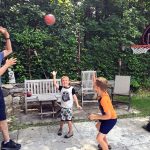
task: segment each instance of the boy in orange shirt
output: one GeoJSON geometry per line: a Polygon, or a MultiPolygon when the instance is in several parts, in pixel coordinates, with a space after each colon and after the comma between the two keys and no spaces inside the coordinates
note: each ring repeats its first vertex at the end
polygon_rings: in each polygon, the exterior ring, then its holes
{"type": "Polygon", "coordinates": [[[117,116],[112,104],[109,96],[107,92],[107,83],[108,83],[106,79],[102,77],[96,78],[94,76],[94,89],[100,98],[98,101],[99,105],[99,109],[100,109],[102,115],[98,114],[93,114],[89,115],[89,119],[92,120],[99,120],[99,121],[96,125],[97,128],[99,132],[97,136],[97,140],[100,145],[98,145],[99,149],[100,150],[106,150],[111,149],[110,144],[109,146],[107,140],[106,136],[109,132],[115,125],[117,121],[117,116]]]}

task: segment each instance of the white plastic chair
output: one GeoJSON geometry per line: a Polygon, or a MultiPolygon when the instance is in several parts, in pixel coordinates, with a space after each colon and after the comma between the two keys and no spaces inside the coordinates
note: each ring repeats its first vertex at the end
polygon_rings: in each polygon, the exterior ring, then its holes
{"type": "Polygon", "coordinates": [[[93,75],[96,74],[96,71],[82,71],[81,74],[82,79],[81,84],[81,89],[82,101],[82,105],[83,107],[83,103],[88,102],[96,102],[98,101],[94,101],[93,99],[86,99],[85,101],[84,97],[87,95],[89,95],[93,94],[94,96],[95,93],[93,87],[93,75]]]}
{"type": "Polygon", "coordinates": [[[130,81],[131,77],[129,76],[122,76],[116,75],[115,78],[115,82],[114,89],[112,95],[112,101],[114,100],[114,96],[117,95],[122,96],[126,96],[128,97],[128,101],[127,102],[119,101],[120,103],[124,103],[128,105],[128,110],[130,109],[131,105],[131,101],[130,86],[130,81]]]}

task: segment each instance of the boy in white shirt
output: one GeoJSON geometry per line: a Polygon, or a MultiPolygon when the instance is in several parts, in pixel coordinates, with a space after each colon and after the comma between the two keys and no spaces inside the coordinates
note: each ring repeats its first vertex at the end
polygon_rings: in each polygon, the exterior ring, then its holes
{"type": "Polygon", "coordinates": [[[69,77],[68,76],[64,76],[61,78],[62,86],[58,85],[56,81],[56,74],[58,74],[54,71],[52,72],[53,76],[53,81],[56,88],[60,90],[61,94],[61,118],[60,127],[58,131],[58,135],[60,136],[62,135],[62,131],[63,127],[65,121],[67,121],[69,130],[67,134],[63,137],[65,138],[69,138],[73,136],[72,121],[72,112],[73,106],[73,102],[74,100],[78,109],[82,109],[83,108],[79,105],[77,97],[75,93],[75,89],[71,86],[70,85],[69,77]]]}

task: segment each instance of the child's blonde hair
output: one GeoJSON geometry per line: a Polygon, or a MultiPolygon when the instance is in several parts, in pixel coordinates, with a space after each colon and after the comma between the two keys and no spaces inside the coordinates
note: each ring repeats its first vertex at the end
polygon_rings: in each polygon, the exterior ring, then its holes
{"type": "Polygon", "coordinates": [[[106,78],[102,77],[98,77],[96,80],[96,86],[98,86],[101,90],[106,91],[108,86],[108,82],[106,78]]]}
{"type": "Polygon", "coordinates": [[[68,78],[66,79],[70,80],[68,76],[63,76],[62,75],[61,80],[65,78],[68,78]]]}

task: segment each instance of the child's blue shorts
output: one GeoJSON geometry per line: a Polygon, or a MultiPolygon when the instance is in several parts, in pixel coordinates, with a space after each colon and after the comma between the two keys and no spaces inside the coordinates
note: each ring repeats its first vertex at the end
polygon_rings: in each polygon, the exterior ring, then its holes
{"type": "Polygon", "coordinates": [[[110,130],[114,127],[117,121],[117,119],[111,119],[107,120],[99,120],[100,124],[101,123],[100,127],[99,132],[104,134],[108,134],[110,130]]]}
{"type": "Polygon", "coordinates": [[[3,94],[1,88],[0,89],[0,121],[6,120],[6,115],[5,108],[5,104],[3,94]]]}

